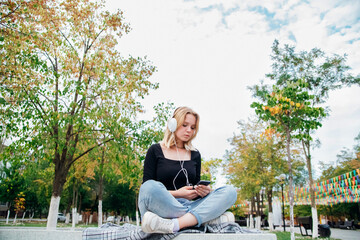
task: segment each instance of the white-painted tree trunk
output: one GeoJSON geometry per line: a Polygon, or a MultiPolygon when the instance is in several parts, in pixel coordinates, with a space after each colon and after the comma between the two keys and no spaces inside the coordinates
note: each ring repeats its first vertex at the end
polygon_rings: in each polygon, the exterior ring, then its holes
{"type": "Polygon", "coordinates": [[[248,218],[246,218],[246,227],[249,228],[250,226],[250,219],[248,218]]]}
{"type": "Polygon", "coordinates": [[[103,223],[103,219],[102,204],[102,200],[99,200],[98,207],[98,227],[100,227],[103,223]]]}
{"type": "Polygon", "coordinates": [[[25,214],[26,216],[26,210],[23,214],[22,218],[22,222],[24,222],[25,214]]]}
{"type": "Polygon", "coordinates": [[[56,196],[52,196],[51,199],[49,211],[47,221],[47,230],[52,230],[56,229],[58,212],[59,208],[60,200],[60,196],[54,197],[56,196]]]}
{"type": "MultiPolygon", "coordinates": [[[[291,240],[295,240],[295,236],[294,221],[293,206],[294,205],[290,204],[290,228],[291,240]]],[[[291,196],[290,197],[291,199],[291,196]]]]}
{"type": "Polygon", "coordinates": [[[10,223],[9,222],[10,210],[9,208],[7,215],[6,224],[10,223]]]}
{"type": "Polygon", "coordinates": [[[312,238],[317,238],[318,236],[318,220],[317,209],[312,207],[312,217],[313,225],[312,234],[312,238]]]}
{"type": "Polygon", "coordinates": [[[256,229],[259,229],[260,231],[261,227],[261,216],[256,216],[255,219],[256,227],[255,225],[256,229]]]}
{"type": "Polygon", "coordinates": [[[66,218],[65,222],[66,224],[70,223],[70,213],[66,213],[66,218]]]}
{"type": "Polygon", "coordinates": [[[249,228],[252,228],[250,229],[254,228],[254,223],[252,215],[250,215],[249,220],[250,221],[249,228]]]}
{"type": "Polygon", "coordinates": [[[75,223],[78,224],[79,222],[80,216],[78,212],[77,213],[77,208],[75,208],[75,212],[76,210],[75,215],[75,223]]]}
{"type": "Polygon", "coordinates": [[[89,217],[89,224],[92,224],[93,219],[93,215],[92,213],[89,217]]]}
{"type": "MultiPolygon", "coordinates": [[[[290,228],[291,240],[295,240],[295,236],[294,221],[294,211],[293,194],[293,189],[291,186],[289,191],[290,205],[290,228]]],[[[292,184],[292,182],[290,181],[291,183],[289,184],[292,184]]]]}
{"type": "Polygon", "coordinates": [[[15,213],[15,217],[13,221],[13,224],[15,224],[17,219],[17,213],[15,213]]]}
{"type": "Polygon", "coordinates": [[[273,224],[274,226],[273,221],[274,223],[273,218],[274,220],[273,214],[274,213],[270,212],[268,214],[268,218],[269,230],[272,231],[274,230],[274,227],[273,224]]]}
{"type": "Polygon", "coordinates": [[[72,208],[72,228],[75,228],[76,220],[77,215],[76,208],[72,208]]]}
{"type": "Polygon", "coordinates": [[[136,226],[140,227],[139,226],[140,222],[138,211],[136,211],[136,226]]]}

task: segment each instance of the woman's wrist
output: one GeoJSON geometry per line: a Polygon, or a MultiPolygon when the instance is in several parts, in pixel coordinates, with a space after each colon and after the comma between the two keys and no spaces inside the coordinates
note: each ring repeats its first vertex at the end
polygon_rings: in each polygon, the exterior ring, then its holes
{"type": "Polygon", "coordinates": [[[172,196],[176,198],[179,197],[178,194],[178,190],[169,190],[169,192],[172,196]]]}

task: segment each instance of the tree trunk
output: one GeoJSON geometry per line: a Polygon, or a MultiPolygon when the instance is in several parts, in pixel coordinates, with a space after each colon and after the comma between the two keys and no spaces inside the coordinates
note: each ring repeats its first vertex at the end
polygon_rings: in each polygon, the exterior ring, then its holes
{"type": "Polygon", "coordinates": [[[15,224],[17,219],[17,212],[15,212],[15,216],[13,222],[13,224],[15,224]]]}
{"type": "Polygon", "coordinates": [[[140,222],[138,211],[138,194],[136,194],[135,199],[136,212],[135,217],[136,215],[136,226],[138,226],[139,228],[140,222]]]}
{"type": "Polygon", "coordinates": [[[55,157],[54,161],[55,165],[55,175],[53,183],[53,188],[51,198],[49,211],[46,228],[48,230],[52,230],[56,229],[57,219],[58,211],[59,213],[60,198],[66,179],[70,166],[66,163],[71,161],[71,159],[66,159],[66,151],[64,148],[63,151],[61,158],[59,153],[55,153],[55,157]]]}
{"type": "Polygon", "coordinates": [[[25,214],[26,216],[26,210],[23,214],[22,218],[22,222],[24,222],[25,214]]]}
{"type": "Polygon", "coordinates": [[[73,207],[72,210],[72,228],[75,228],[76,218],[77,211],[75,207],[73,207]]]}
{"type": "Polygon", "coordinates": [[[47,221],[47,230],[52,230],[56,229],[57,222],[57,218],[60,201],[60,196],[56,196],[52,195],[50,205],[47,221]]]}
{"type": "Polygon", "coordinates": [[[286,147],[287,151],[288,164],[289,178],[289,195],[290,215],[290,228],[291,240],[295,240],[294,225],[294,210],[293,212],[294,200],[293,182],[292,167],[292,163],[290,150],[291,138],[290,133],[290,129],[287,128],[286,131],[287,143],[286,147]]]}
{"type": "Polygon", "coordinates": [[[250,225],[249,223],[250,228],[254,228],[253,214],[255,206],[255,202],[254,195],[251,199],[250,214],[249,218],[250,220],[250,225]]]}
{"type": "Polygon", "coordinates": [[[98,227],[101,227],[103,220],[102,204],[102,200],[99,200],[98,205],[98,227]]]}
{"type": "Polygon", "coordinates": [[[273,221],[273,217],[272,200],[272,189],[270,189],[267,191],[268,205],[268,210],[269,208],[268,214],[268,218],[269,230],[272,231],[274,230],[273,221]]]}
{"type": "Polygon", "coordinates": [[[78,222],[81,221],[83,220],[79,218],[81,213],[82,196],[78,191],[79,198],[77,212],[77,220],[76,224],[80,223],[78,222]]]}
{"type": "Polygon", "coordinates": [[[67,224],[70,223],[70,211],[71,210],[67,211],[66,215],[66,219],[65,223],[67,224]]]}
{"type": "Polygon", "coordinates": [[[98,224],[99,228],[101,226],[103,221],[102,216],[102,208],[103,190],[103,179],[104,179],[103,175],[104,157],[105,153],[105,149],[103,148],[102,156],[101,161],[99,168],[99,196],[98,213],[98,224]]]}
{"type": "Polygon", "coordinates": [[[10,206],[7,213],[6,225],[7,224],[9,223],[10,210],[10,206]]]}
{"type": "Polygon", "coordinates": [[[312,174],[311,158],[310,151],[310,142],[308,141],[305,142],[304,139],[302,142],[303,148],[306,158],[306,162],[309,175],[309,184],[311,203],[313,229],[312,230],[312,238],[317,238],[318,236],[318,218],[316,206],[315,197],[314,184],[312,174]]]}
{"type": "Polygon", "coordinates": [[[256,195],[256,207],[257,207],[256,211],[255,224],[255,228],[260,229],[261,227],[261,195],[262,194],[258,193],[256,195]]]}
{"type": "Polygon", "coordinates": [[[52,230],[56,229],[57,221],[58,209],[59,211],[60,198],[66,179],[69,169],[64,162],[66,161],[61,161],[60,156],[59,154],[55,154],[55,161],[54,159],[55,167],[55,175],[53,183],[53,189],[52,194],[49,211],[47,221],[47,230],[52,230]]]}

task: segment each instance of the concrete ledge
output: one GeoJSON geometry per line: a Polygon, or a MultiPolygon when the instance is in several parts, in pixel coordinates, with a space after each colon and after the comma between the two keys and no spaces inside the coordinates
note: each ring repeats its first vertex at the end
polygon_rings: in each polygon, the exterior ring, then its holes
{"type": "Polygon", "coordinates": [[[276,235],[271,233],[257,234],[234,234],[228,233],[230,234],[215,234],[211,233],[201,234],[188,234],[184,233],[172,239],[177,240],[190,240],[188,239],[195,240],[277,240],[277,239],[276,235]]]}
{"type": "Polygon", "coordinates": [[[76,230],[69,229],[65,229],[51,230],[49,231],[43,228],[8,228],[0,227],[0,240],[16,240],[20,239],[33,240],[65,240],[69,239],[76,240],[82,240],[82,229],[76,230]]]}
{"type": "MultiPolygon", "coordinates": [[[[69,239],[74,240],[82,240],[82,235],[83,229],[63,229],[51,230],[49,231],[44,228],[10,228],[0,227],[0,240],[16,240],[20,239],[33,240],[65,240],[69,239]]],[[[174,240],[233,240],[275,240],[277,239],[275,234],[271,233],[255,234],[256,233],[250,234],[216,234],[212,233],[200,234],[188,234],[184,233],[174,238],[174,240]]]]}

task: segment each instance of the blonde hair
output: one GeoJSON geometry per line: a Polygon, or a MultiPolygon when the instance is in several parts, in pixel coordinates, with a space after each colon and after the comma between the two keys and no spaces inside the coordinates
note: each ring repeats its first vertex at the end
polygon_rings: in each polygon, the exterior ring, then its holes
{"type": "MultiPolygon", "coordinates": [[[[194,151],[196,150],[192,145],[191,141],[195,138],[199,130],[199,115],[194,111],[190,108],[186,107],[180,107],[175,110],[173,115],[172,117],[176,119],[177,123],[176,129],[175,131],[184,123],[186,115],[190,114],[194,116],[196,120],[195,127],[195,131],[192,137],[186,142],[184,144],[185,149],[194,151]]],[[[170,147],[175,145],[175,134],[171,133],[168,127],[166,127],[166,128],[162,142],[167,148],[171,148],[170,147]]]]}

